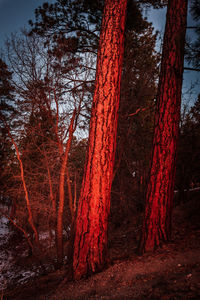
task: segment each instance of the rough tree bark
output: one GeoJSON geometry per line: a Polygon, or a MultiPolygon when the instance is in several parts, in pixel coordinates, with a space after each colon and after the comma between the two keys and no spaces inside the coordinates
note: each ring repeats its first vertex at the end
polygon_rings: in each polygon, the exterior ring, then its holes
{"type": "Polygon", "coordinates": [[[117,115],[119,103],[122,66],[124,47],[124,34],[125,20],[127,0],[106,0],[103,17],[97,61],[96,82],[90,124],[90,129],[87,156],[82,185],[78,206],[75,230],[73,265],[74,278],[79,279],[83,276],[101,270],[105,265],[107,258],[107,226],[110,207],[110,196],[113,173],[113,168],[116,144],[117,120],[117,115]]]}
{"type": "Polygon", "coordinates": [[[160,76],[159,81],[157,100],[157,109],[155,117],[155,126],[151,167],[150,173],[150,177],[147,189],[145,214],[141,239],[139,249],[140,253],[153,250],[162,244],[170,240],[171,236],[171,222],[172,206],[174,190],[174,184],[176,157],[177,142],[178,138],[180,116],[181,94],[183,73],[184,51],[185,37],[187,14],[187,0],[169,0],[166,20],[160,76]]]}

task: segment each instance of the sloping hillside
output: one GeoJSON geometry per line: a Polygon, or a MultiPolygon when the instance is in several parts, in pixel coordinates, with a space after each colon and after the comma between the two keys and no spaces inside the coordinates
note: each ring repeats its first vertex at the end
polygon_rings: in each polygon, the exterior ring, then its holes
{"type": "Polygon", "coordinates": [[[110,242],[110,264],[106,270],[89,278],[80,280],[79,282],[67,281],[65,274],[65,270],[59,271],[31,281],[23,286],[17,287],[4,293],[4,299],[22,300],[25,299],[36,299],[40,300],[47,299],[69,300],[88,299],[189,299],[200,299],[200,201],[199,196],[195,195],[192,200],[175,208],[173,216],[173,241],[167,245],[153,253],[146,254],[142,256],[137,256],[135,252],[137,244],[138,228],[135,221],[123,225],[113,232],[110,242]]]}

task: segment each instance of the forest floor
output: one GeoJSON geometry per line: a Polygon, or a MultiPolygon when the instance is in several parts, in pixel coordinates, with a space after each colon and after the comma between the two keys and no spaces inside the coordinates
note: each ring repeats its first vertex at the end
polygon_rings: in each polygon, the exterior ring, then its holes
{"type": "Polygon", "coordinates": [[[115,229],[111,227],[111,237],[109,242],[110,260],[110,265],[103,271],[88,278],[83,279],[79,281],[67,281],[65,274],[67,270],[62,270],[32,279],[27,283],[3,291],[0,299],[15,300],[31,300],[35,299],[40,300],[71,300],[94,299],[158,299],[166,300],[185,299],[200,299],[200,201],[198,192],[198,197],[176,207],[173,213],[173,240],[162,248],[157,250],[153,253],[149,253],[142,256],[136,255],[136,249],[138,241],[138,236],[140,229],[137,218],[124,222],[115,229]]]}

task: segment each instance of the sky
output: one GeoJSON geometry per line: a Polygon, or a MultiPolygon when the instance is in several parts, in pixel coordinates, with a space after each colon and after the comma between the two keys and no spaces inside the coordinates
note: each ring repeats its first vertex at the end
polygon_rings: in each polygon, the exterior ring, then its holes
{"type": "MultiPolygon", "coordinates": [[[[34,21],[34,10],[44,2],[47,0],[0,0],[0,48],[2,47],[6,36],[13,32],[18,32],[22,28],[28,24],[28,20],[33,19],[34,21]]],[[[150,9],[146,14],[148,20],[152,22],[155,30],[160,30],[162,34],[164,33],[166,12],[166,8],[158,10],[150,9]]],[[[183,88],[183,92],[187,91],[190,87],[192,83],[199,79],[200,80],[200,72],[195,72],[185,71],[184,74],[183,88]]],[[[194,94],[192,97],[194,101],[197,97],[198,93],[200,93],[200,83],[194,87],[194,94]]],[[[192,20],[190,15],[188,13],[188,25],[192,26],[192,20]]],[[[51,3],[55,2],[55,0],[49,0],[47,1],[51,3]]],[[[191,30],[186,33],[191,36],[191,30]]],[[[184,97],[190,97],[187,95],[184,97]]]]}
{"type": "Polygon", "coordinates": [[[37,6],[43,2],[44,1],[36,0],[0,0],[0,40],[1,46],[4,39],[6,35],[8,35],[12,32],[18,31],[18,30],[26,25],[28,20],[34,16],[34,10],[37,6]]]}
{"type": "MultiPolygon", "coordinates": [[[[200,72],[184,70],[183,83],[183,95],[185,102],[192,102],[188,104],[191,104],[196,100],[198,95],[200,92],[200,72]],[[195,82],[196,84],[193,90],[193,94],[191,95],[189,91],[192,84],[194,84],[195,82]]],[[[152,21],[155,30],[157,30],[161,31],[161,35],[163,36],[164,34],[165,26],[166,12],[166,8],[165,8],[157,10],[155,9],[150,9],[146,14],[146,16],[151,23],[152,21]]],[[[188,26],[195,26],[194,22],[190,13],[190,9],[188,9],[187,27],[188,26]]],[[[194,39],[195,35],[193,30],[189,29],[186,32],[186,36],[190,38],[190,39],[194,39]]],[[[188,67],[187,62],[185,62],[185,67],[188,67]]]]}
{"type": "MultiPolygon", "coordinates": [[[[9,35],[10,33],[19,31],[23,27],[27,26],[28,22],[30,19],[34,19],[34,10],[43,3],[48,1],[44,0],[0,0],[0,47],[2,47],[4,39],[5,39],[6,35],[9,35]]],[[[50,3],[56,2],[53,0],[48,0],[49,4],[50,3]]]]}

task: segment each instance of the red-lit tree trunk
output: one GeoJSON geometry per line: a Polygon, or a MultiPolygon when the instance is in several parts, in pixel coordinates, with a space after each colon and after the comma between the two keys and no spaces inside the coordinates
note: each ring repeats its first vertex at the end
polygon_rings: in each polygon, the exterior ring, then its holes
{"type": "Polygon", "coordinates": [[[155,119],[155,127],[153,145],[153,150],[150,177],[147,189],[145,215],[142,234],[139,249],[140,253],[153,250],[162,244],[170,240],[171,236],[171,221],[172,205],[174,190],[174,184],[176,157],[176,152],[180,117],[181,95],[183,72],[184,50],[187,13],[187,0],[169,0],[166,21],[162,58],[157,99],[157,109],[155,119]]]}
{"type": "Polygon", "coordinates": [[[65,150],[63,154],[63,158],[61,167],[60,171],[59,190],[59,202],[57,216],[57,262],[58,266],[61,266],[63,261],[63,214],[64,210],[65,194],[65,177],[68,161],[69,153],[71,146],[74,130],[75,130],[74,123],[76,115],[76,109],[75,109],[69,125],[69,134],[65,150]]]}
{"type": "Polygon", "coordinates": [[[90,125],[90,130],[86,162],[81,191],[78,206],[75,228],[74,250],[73,263],[74,278],[78,279],[87,274],[101,270],[104,266],[106,262],[107,244],[107,230],[108,216],[110,208],[110,196],[113,173],[113,168],[116,144],[117,120],[117,115],[119,103],[122,66],[124,47],[124,34],[126,7],[127,0],[106,0],[105,3],[97,62],[96,80],[90,125]]]}

